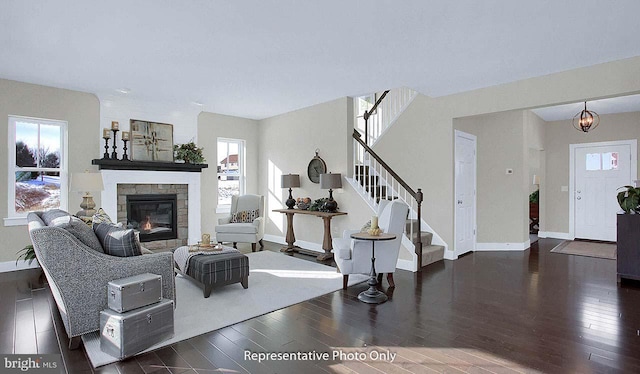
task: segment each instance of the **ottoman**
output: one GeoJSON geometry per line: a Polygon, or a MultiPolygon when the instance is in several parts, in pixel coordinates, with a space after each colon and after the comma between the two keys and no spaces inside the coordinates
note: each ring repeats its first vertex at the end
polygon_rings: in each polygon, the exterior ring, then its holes
{"type": "Polygon", "coordinates": [[[240,282],[245,289],[248,289],[249,261],[248,256],[235,252],[233,253],[224,253],[212,255],[204,254],[191,257],[186,275],[203,285],[203,293],[205,298],[209,297],[213,287],[227,285],[240,282]]]}

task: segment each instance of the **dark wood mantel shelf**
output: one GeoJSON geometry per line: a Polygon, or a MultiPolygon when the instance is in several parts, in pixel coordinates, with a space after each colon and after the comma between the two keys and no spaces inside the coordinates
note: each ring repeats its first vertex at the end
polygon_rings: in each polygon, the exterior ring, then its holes
{"type": "Polygon", "coordinates": [[[203,168],[208,168],[208,164],[192,164],[168,162],[144,161],[117,160],[107,159],[93,159],[92,164],[98,166],[100,170],[134,170],[157,171],[195,172],[201,172],[203,168]]]}

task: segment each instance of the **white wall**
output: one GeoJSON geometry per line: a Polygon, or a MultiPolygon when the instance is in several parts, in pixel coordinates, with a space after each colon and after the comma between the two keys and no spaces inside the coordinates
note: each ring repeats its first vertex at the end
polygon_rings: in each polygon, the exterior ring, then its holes
{"type": "Polygon", "coordinates": [[[521,249],[528,238],[528,221],[524,221],[523,216],[528,217],[528,187],[524,186],[524,180],[528,179],[529,171],[527,160],[523,152],[523,147],[525,140],[524,111],[519,110],[499,113],[454,119],[454,128],[477,136],[477,240],[479,249],[490,249],[485,246],[496,247],[491,249],[506,249],[510,246],[521,249]],[[506,174],[507,169],[513,170],[513,174],[506,174]]]}
{"type": "MultiPolygon", "coordinates": [[[[416,98],[405,113],[377,144],[376,150],[399,174],[405,176],[410,185],[423,188],[425,195],[424,213],[426,221],[449,243],[449,250],[453,250],[454,224],[453,173],[454,169],[453,152],[453,119],[463,117],[519,109],[525,109],[635,93],[640,92],[640,57],[627,59],[573,70],[438,98],[431,98],[421,95],[416,98]]],[[[547,164],[554,158],[546,154],[547,164]]]]}
{"type": "Polygon", "coordinates": [[[217,160],[217,137],[240,139],[245,140],[246,152],[246,192],[250,194],[259,194],[258,183],[258,162],[260,150],[258,122],[254,120],[204,112],[198,116],[197,132],[200,146],[204,147],[203,154],[208,163],[209,167],[202,172],[201,185],[202,214],[201,223],[203,232],[213,234],[219,218],[228,214],[216,214],[218,185],[217,172],[217,164],[222,160],[217,160]]]}
{"type": "MultiPolygon", "coordinates": [[[[98,99],[92,94],[0,79],[0,121],[4,124],[0,133],[0,144],[4,145],[0,154],[0,207],[3,217],[7,217],[8,211],[7,203],[8,195],[7,187],[9,182],[7,172],[8,152],[13,151],[7,148],[8,140],[8,115],[15,115],[68,121],[69,145],[68,165],[70,174],[86,170],[98,170],[90,164],[92,159],[100,157],[99,150],[100,139],[97,133],[100,109],[98,99]]],[[[17,251],[30,243],[27,226],[4,227],[0,226],[0,235],[2,242],[0,249],[0,262],[9,261],[15,261],[17,251]]],[[[69,210],[74,212],[80,209],[79,205],[82,200],[80,194],[73,192],[69,194],[69,210]]],[[[100,204],[100,198],[96,197],[96,203],[100,204]]]]}
{"type": "MultiPolygon", "coordinates": [[[[352,134],[353,130],[352,99],[343,98],[259,121],[260,149],[259,185],[260,193],[265,195],[268,206],[267,234],[284,239],[286,232],[286,218],[284,214],[273,212],[271,210],[285,208],[284,202],[288,196],[288,190],[280,187],[280,175],[290,173],[300,175],[301,187],[293,190],[294,197],[309,197],[313,200],[323,197],[328,197],[328,191],[320,189],[318,184],[312,183],[307,176],[307,165],[314,156],[316,148],[326,163],[329,172],[347,174],[350,167],[348,161],[351,156],[352,134]]],[[[360,228],[369,219],[373,212],[347,182],[343,180],[343,188],[334,192],[334,198],[338,203],[340,211],[348,212],[348,216],[339,216],[332,219],[332,233],[334,237],[341,236],[344,229],[360,228]]],[[[309,249],[320,250],[323,236],[323,221],[317,217],[297,214],[294,218],[294,229],[297,240],[296,244],[309,249]]]]}
{"type": "Polygon", "coordinates": [[[541,196],[541,206],[547,207],[543,218],[545,224],[540,230],[556,233],[569,233],[569,191],[561,191],[562,186],[569,186],[569,172],[570,168],[569,161],[569,145],[574,144],[621,140],[634,139],[640,139],[640,112],[616,114],[601,115],[600,125],[595,129],[587,133],[580,132],[574,129],[570,120],[547,122],[545,127],[546,171],[546,180],[541,186],[544,190],[544,196],[541,196]]]}

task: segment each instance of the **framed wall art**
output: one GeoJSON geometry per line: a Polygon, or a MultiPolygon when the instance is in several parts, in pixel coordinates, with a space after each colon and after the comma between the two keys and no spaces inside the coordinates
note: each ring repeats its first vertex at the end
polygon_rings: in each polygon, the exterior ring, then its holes
{"type": "Polygon", "coordinates": [[[161,123],[130,119],[131,141],[131,159],[137,161],[153,161],[174,162],[173,141],[173,125],[161,123]]]}

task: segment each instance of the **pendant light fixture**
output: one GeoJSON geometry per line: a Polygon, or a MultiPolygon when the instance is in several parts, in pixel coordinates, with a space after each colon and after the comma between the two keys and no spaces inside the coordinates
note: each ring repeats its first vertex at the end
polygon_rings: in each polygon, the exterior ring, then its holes
{"type": "Polygon", "coordinates": [[[600,120],[599,116],[596,112],[587,110],[586,100],[584,103],[584,110],[576,114],[573,118],[572,125],[578,130],[586,133],[591,130],[596,128],[599,124],[600,120]]]}

